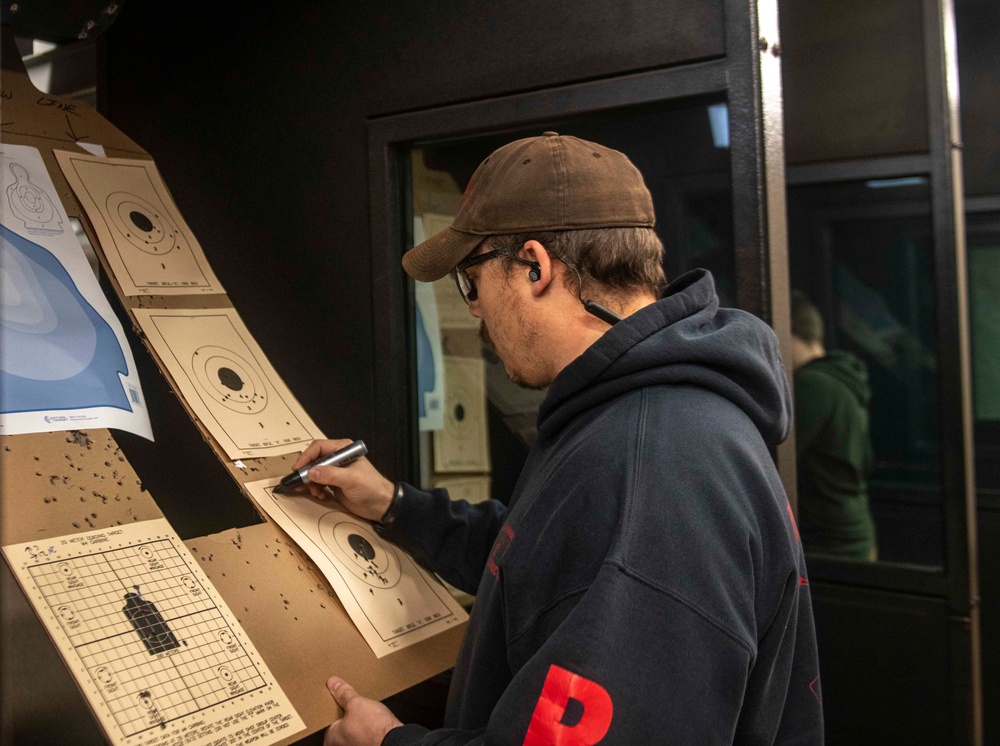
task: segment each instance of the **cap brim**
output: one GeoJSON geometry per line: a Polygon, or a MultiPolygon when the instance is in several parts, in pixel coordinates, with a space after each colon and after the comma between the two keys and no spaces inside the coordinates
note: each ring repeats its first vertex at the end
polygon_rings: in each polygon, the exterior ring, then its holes
{"type": "Polygon", "coordinates": [[[406,252],[402,259],[403,269],[414,279],[425,282],[432,282],[448,274],[458,263],[472,252],[487,236],[464,233],[449,227],[406,252]]]}

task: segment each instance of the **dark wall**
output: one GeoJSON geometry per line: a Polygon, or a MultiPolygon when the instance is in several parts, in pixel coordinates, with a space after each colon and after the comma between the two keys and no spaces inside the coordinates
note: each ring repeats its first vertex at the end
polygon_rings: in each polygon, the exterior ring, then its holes
{"type": "Polygon", "coordinates": [[[924,56],[922,3],[909,0],[779,0],[779,10],[787,163],[796,164],[927,152],[929,145],[927,127],[927,94],[924,56]]]}
{"type": "MultiPolygon", "coordinates": [[[[371,117],[667,66],[680,62],[721,56],[724,52],[722,0],[692,4],[678,1],[642,0],[610,4],[592,0],[570,4],[540,4],[519,0],[498,5],[459,2],[383,4],[348,2],[282,6],[278,12],[237,14],[208,3],[128,3],[102,41],[98,104],[103,115],[151,154],[233,303],[275,367],[320,427],[331,437],[364,437],[378,465],[381,433],[372,432],[375,412],[373,328],[369,242],[366,123],[371,117]]],[[[158,442],[153,448],[136,443],[127,454],[157,500],[176,478],[153,455],[182,446],[172,428],[154,425],[158,442]]],[[[177,409],[166,390],[158,392],[168,413],[177,409]]]]}
{"type": "Polygon", "coordinates": [[[832,746],[860,744],[924,744],[936,746],[953,742],[954,726],[947,696],[934,682],[946,681],[953,675],[948,652],[944,643],[951,632],[947,606],[943,601],[881,591],[842,587],[811,581],[816,620],[817,641],[821,654],[822,690],[827,745],[832,746]]]}
{"type": "Polygon", "coordinates": [[[964,149],[963,164],[966,196],[1000,195],[1000,98],[996,95],[1000,87],[1000,56],[997,52],[996,30],[1000,27],[1000,4],[992,0],[956,0],[956,29],[958,48],[961,126],[964,149]]]}

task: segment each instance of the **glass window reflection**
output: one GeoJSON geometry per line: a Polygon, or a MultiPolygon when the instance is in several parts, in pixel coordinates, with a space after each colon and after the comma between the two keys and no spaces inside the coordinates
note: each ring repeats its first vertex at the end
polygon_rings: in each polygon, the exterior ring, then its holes
{"type": "MultiPolygon", "coordinates": [[[[793,291],[800,291],[816,305],[825,327],[825,347],[858,362],[870,393],[867,410],[872,462],[864,472],[875,537],[875,554],[880,561],[939,566],[943,563],[944,541],[939,432],[937,423],[938,377],[934,332],[933,238],[928,178],[919,175],[896,179],[874,180],[789,187],[788,197],[790,270],[793,291]]],[[[816,511],[808,502],[815,492],[816,469],[800,462],[799,515],[816,511]]],[[[861,471],[863,465],[860,435],[841,437],[851,455],[840,460],[861,471]]],[[[830,545],[817,541],[811,546],[803,536],[807,553],[831,553],[830,545]]],[[[861,531],[856,500],[852,537],[860,541],[861,531]]],[[[804,387],[803,395],[817,396],[816,391],[804,387]]],[[[832,553],[863,559],[846,551],[832,553]]]]}

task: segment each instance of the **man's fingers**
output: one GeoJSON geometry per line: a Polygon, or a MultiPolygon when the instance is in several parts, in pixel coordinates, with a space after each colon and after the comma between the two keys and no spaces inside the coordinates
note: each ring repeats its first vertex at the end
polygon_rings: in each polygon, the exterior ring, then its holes
{"type": "Polygon", "coordinates": [[[302,451],[294,463],[293,470],[296,470],[317,459],[321,455],[322,441],[315,440],[303,451],[302,451]]]}
{"type": "Polygon", "coordinates": [[[344,467],[332,466],[324,466],[322,467],[315,467],[308,472],[308,478],[311,483],[316,483],[329,486],[341,486],[344,475],[344,467]]]}
{"type": "Polygon", "coordinates": [[[294,464],[293,469],[298,469],[307,464],[346,446],[351,444],[353,441],[349,439],[323,439],[321,440],[315,440],[301,453],[294,464]]]}

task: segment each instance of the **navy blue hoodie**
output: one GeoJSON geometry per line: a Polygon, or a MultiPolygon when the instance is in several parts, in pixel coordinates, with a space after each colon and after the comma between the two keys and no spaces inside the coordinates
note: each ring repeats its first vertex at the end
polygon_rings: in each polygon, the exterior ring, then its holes
{"type": "Polygon", "coordinates": [[[477,505],[451,500],[443,489],[425,493],[406,485],[401,510],[392,528],[448,582],[477,596],[454,674],[443,729],[431,731],[412,724],[390,731],[384,744],[721,744],[822,743],[822,720],[815,635],[805,565],[791,511],[768,449],[787,436],[791,410],[789,391],[773,331],[750,313],[719,307],[710,273],[695,269],[668,287],[665,297],[615,325],[557,376],[539,410],[537,436],[507,510],[496,500],[477,505]]]}

